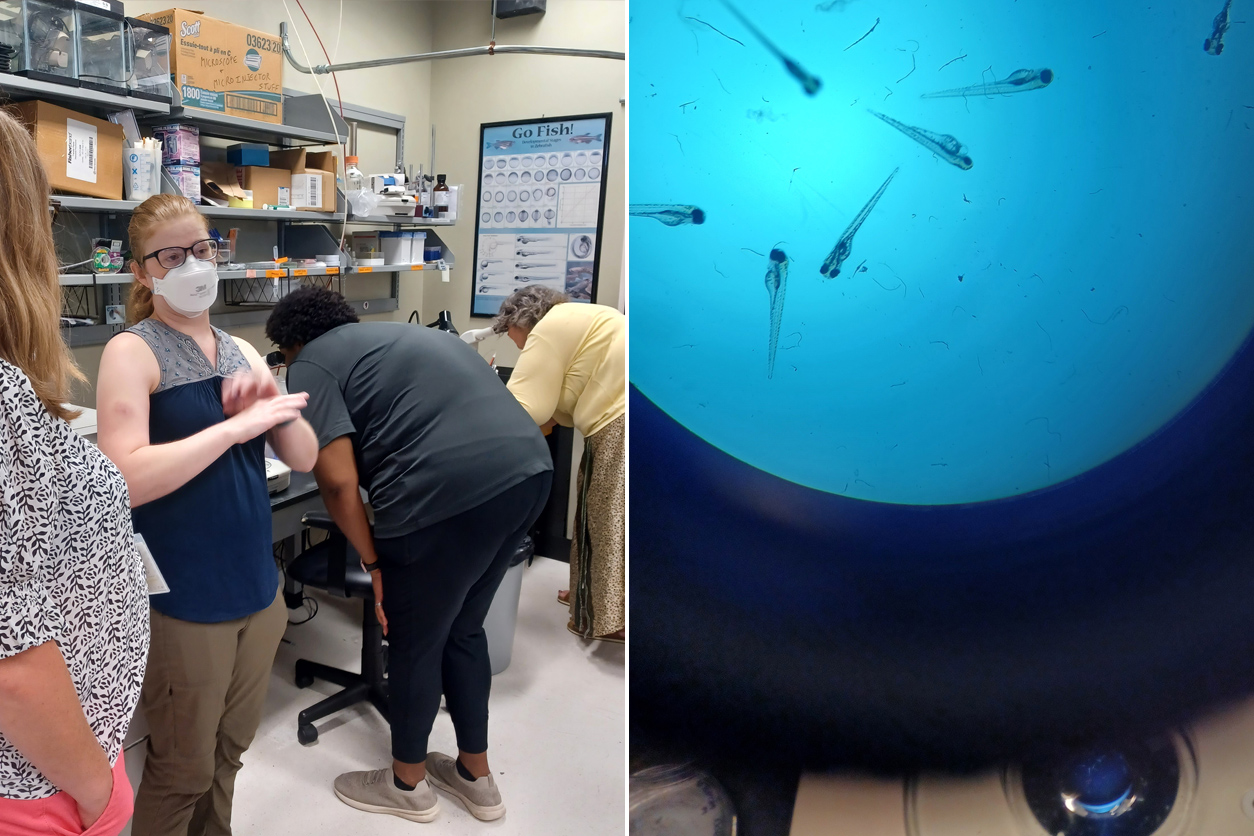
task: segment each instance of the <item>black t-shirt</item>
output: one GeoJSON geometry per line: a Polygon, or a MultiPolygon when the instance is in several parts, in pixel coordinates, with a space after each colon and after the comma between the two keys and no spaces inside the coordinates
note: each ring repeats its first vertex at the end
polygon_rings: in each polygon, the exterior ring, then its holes
{"type": "Polygon", "coordinates": [[[536,424],[475,350],[447,332],[400,323],[370,322],[342,325],[307,344],[287,372],[288,391],[309,393],[309,403],[303,414],[316,432],[320,449],[342,435],[352,435],[360,482],[368,489],[375,516],[375,537],[400,537],[478,506],[532,476],[552,469],[552,460],[543,436],[536,424]]]}

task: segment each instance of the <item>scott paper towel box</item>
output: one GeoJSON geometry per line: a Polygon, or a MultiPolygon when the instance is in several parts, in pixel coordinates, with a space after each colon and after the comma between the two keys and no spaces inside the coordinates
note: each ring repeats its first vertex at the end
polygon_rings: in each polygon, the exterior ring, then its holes
{"type": "Polygon", "coordinates": [[[170,66],[175,88],[174,104],[272,123],[282,124],[282,73],[284,60],[281,42],[278,36],[212,18],[196,11],[175,8],[160,12],[141,15],[140,19],[168,28],[171,34],[170,66]]]}

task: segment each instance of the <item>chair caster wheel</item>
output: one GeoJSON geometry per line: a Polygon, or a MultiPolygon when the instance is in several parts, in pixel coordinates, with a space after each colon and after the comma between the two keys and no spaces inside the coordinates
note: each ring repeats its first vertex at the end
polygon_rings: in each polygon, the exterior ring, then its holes
{"type": "Polygon", "coordinates": [[[298,688],[308,688],[314,683],[314,676],[307,674],[297,674],[295,677],[295,683],[298,688]]]}
{"type": "Polygon", "coordinates": [[[298,727],[298,741],[303,745],[309,745],[317,741],[318,735],[318,730],[313,724],[300,724],[298,727]]]}

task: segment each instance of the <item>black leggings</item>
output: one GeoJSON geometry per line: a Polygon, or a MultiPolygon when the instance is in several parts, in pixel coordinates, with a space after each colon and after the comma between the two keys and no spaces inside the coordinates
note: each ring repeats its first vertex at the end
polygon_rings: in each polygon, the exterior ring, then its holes
{"type": "Polygon", "coordinates": [[[439,710],[442,691],[455,728],[458,748],[469,753],[486,752],[491,670],[483,622],[515,550],[541,513],[549,494],[553,473],[547,471],[529,478],[475,508],[402,537],[375,541],[382,574],[384,611],[388,621],[389,663],[389,696],[393,758],[403,763],[420,763],[426,759],[428,737],[439,710]]]}

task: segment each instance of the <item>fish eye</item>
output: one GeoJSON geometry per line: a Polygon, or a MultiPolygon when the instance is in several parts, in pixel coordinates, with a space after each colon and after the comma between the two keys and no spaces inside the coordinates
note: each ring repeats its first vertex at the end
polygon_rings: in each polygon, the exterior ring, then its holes
{"type": "Polygon", "coordinates": [[[1041,81],[1045,84],[1050,84],[1053,79],[1053,73],[1051,69],[1044,69],[1040,72],[1040,76],[1041,81]]]}
{"type": "Polygon", "coordinates": [[[964,169],[970,169],[973,165],[973,159],[969,156],[963,156],[961,159],[964,169]]]}

